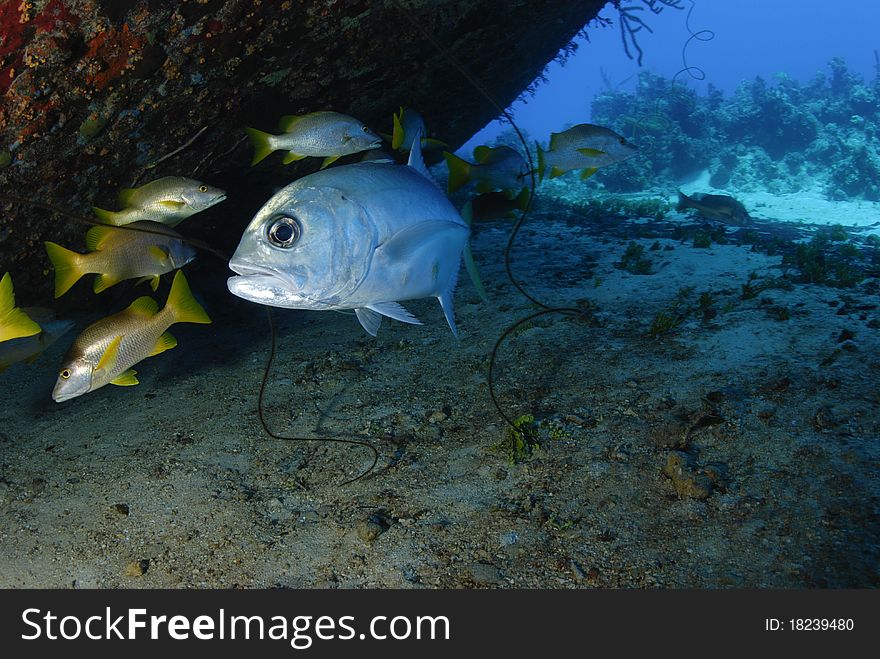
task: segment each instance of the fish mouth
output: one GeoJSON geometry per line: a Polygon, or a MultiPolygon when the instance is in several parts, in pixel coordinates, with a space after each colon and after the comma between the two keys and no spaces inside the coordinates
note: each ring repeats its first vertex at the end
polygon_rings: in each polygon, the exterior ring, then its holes
{"type": "Polygon", "coordinates": [[[53,400],[58,403],[63,403],[82,394],[76,393],[62,393],[53,391],[52,396],[53,400]]]}
{"type": "Polygon", "coordinates": [[[378,138],[375,140],[368,146],[366,150],[381,148],[384,142],[380,139],[382,138],[378,138]]]}

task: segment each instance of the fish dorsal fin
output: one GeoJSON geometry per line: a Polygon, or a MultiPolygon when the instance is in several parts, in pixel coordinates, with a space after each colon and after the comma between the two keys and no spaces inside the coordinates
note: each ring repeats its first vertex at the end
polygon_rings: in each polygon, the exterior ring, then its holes
{"type": "Polygon", "coordinates": [[[148,252],[151,258],[159,264],[166,267],[171,265],[168,249],[158,245],[153,245],[148,248],[148,252]]]}
{"type": "Polygon", "coordinates": [[[118,200],[120,205],[127,208],[130,204],[132,199],[137,192],[137,188],[124,188],[119,190],[118,196],[118,200]]]}
{"type": "Polygon", "coordinates": [[[355,308],[355,314],[358,320],[366,332],[372,336],[376,336],[382,321],[382,316],[376,312],[368,308],[355,308]]]}
{"type": "Polygon", "coordinates": [[[454,336],[458,338],[457,328],[455,322],[453,300],[454,292],[457,284],[460,262],[450,277],[449,281],[445,290],[438,296],[438,300],[451,330],[454,336]]]}
{"type": "Polygon", "coordinates": [[[290,132],[295,124],[301,120],[304,115],[285,115],[280,118],[278,125],[279,129],[285,132],[290,132]]]}
{"type": "Polygon", "coordinates": [[[557,166],[552,166],[550,174],[550,178],[555,178],[564,175],[566,171],[557,166]]]}
{"type": "Polygon", "coordinates": [[[119,352],[119,349],[123,336],[119,335],[113,339],[105,350],[94,370],[111,370],[116,364],[119,352]]]}
{"type": "Polygon", "coordinates": [[[129,306],[127,310],[142,316],[151,317],[157,313],[158,309],[157,303],[150,296],[143,296],[138,298],[129,306]]]}
{"type": "Polygon", "coordinates": [[[407,164],[423,175],[426,178],[436,185],[438,185],[428,170],[424,162],[421,151],[421,130],[417,129],[415,132],[407,164]]]}
{"type": "Polygon", "coordinates": [[[404,108],[401,106],[399,115],[394,113],[393,118],[393,130],[391,142],[392,149],[399,150],[405,140],[405,132],[402,123],[404,108]]]}
{"type": "Polygon", "coordinates": [[[87,249],[90,251],[97,251],[103,248],[106,244],[107,240],[113,236],[116,232],[114,228],[103,226],[94,226],[87,231],[85,240],[87,249]]]}
{"type": "Polygon", "coordinates": [[[118,386],[133,386],[139,384],[139,382],[136,377],[136,371],[129,369],[112,380],[111,379],[111,384],[118,386]]]}
{"type": "Polygon", "coordinates": [[[421,325],[422,323],[399,303],[391,301],[390,302],[376,303],[368,305],[367,308],[372,311],[399,321],[410,324],[421,325]]]}
{"type": "Polygon", "coordinates": [[[399,262],[409,258],[430,239],[434,237],[440,232],[450,230],[457,230],[469,232],[468,228],[464,225],[446,220],[427,220],[407,227],[396,233],[384,243],[378,246],[375,253],[379,257],[391,262],[399,262]]]}
{"type": "Polygon", "coordinates": [[[557,143],[558,139],[563,133],[551,133],[549,143],[549,150],[552,151],[556,150],[557,143]]]}
{"type": "Polygon", "coordinates": [[[483,163],[491,156],[492,148],[487,146],[483,145],[475,148],[473,152],[473,156],[478,163],[483,163]]]}

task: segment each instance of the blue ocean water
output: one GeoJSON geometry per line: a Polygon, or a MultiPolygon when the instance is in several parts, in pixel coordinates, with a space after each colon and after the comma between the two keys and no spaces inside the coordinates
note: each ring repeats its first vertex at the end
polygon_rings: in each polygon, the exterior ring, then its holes
{"type": "MultiPolygon", "coordinates": [[[[639,32],[644,67],[624,56],[618,28],[593,25],[565,65],[552,65],[533,96],[511,108],[533,163],[555,150],[549,136],[586,121],[602,126],[639,150],[582,180],[579,172],[539,171],[529,213],[512,244],[518,190],[484,200],[496,214],[474,218],[470,244],[488,300],[462,271],[454,297],[456,338],[435,298],[402,301],[421,327],[385,318],[373,338],[351,312],[276,310],[272,340],[264,307],[229,294],[213,269],[186,271],[213,324],[174,326],[175,347],[136,364],[138,386],[107,386],[59,404],[49,397],[73,338],[102,315],[73,309],[74,327],[32,363],[13,363],[0,377],[0,520],[0,585],[59,587],[875,587],[878,583],[878,481],[880,302],[880,63],[872,40],[878,5],[865,1],[830,15],[804,11],[804,2],[674,3],[645,18],[655,33],[639,32]],[[715,38],[690,42],[686,61],[706,73],[702,80],[681,72],[687,10],[692,31],[711,30],[715,38]],[[276,436],[352,440],[354,444],[288,441],[269,436],[256,411],[263,382],[262,416],[276,436]]],[[[508,126],[491,124],[457,152],[466,160],[482,163],[478,145],[525,150],[508,126]]],[[[266,239],[295,244],[304,228],[294,216],[268,229],[266,239]]],[[[480,198],[472,180],[447,195],[457,210],[480,198]]],[[[149,288],[121,283],[114,303],[119,311],[149,288]]],[[[450,170],[441,162],[430,173],[447,192],[450,170]]],[[[170,292],[170,275],[153,296],[161,306],[170,292]]]]}

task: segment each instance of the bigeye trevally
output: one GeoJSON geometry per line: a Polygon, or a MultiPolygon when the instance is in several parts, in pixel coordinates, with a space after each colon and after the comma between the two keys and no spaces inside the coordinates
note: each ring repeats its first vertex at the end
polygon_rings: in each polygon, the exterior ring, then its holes
{"type": "Polygon", "coordinates": [[[260,209],[246,229],[229,265],[237,275],[227,281],[231,293],[258,304],[287,308],[318,310],[353,310],[364,329],[375,337],[383,315],[410,324],[422,324],[400,305],[401,301],[436,296],[453,333],[457,335],[452,300],[462,257],[468,258],[469,227],[430,176],[421,158],[420,140],[415,138],[407,166],[365,161],[307,175],[280,190],[260,209]]]}
{"type": "Polygon", "coordinates": [[[80,254],[48,241],[44,243],[55,270],[55,298],[65,294],[84,274],[98,274],[93,285],[94,292],[99,293],[122,280],[137,278],[150,281],[154,292],[158,286],[160,275],[182,267],[194,259],[196,255],[195,249],[183,241],[181,235],[165,225],[150,221],[138,221],[121,228],[106,226],[95,226],[86,233],[86,243],[89,253],[80,254]]]}
{"type": "Polygon", "coordinates": [[[156,355],[177,345],[177,340],[166,331],[171,325],[182,322],[206,324],[211,322],[203,308],[195,301],[182,271],[177,271],[164,308],[158,311],[156,301],[148,296],[139,297],[125,310],[100,320],[86,328],[76,339],[66,354],[52,394],[53,400],[62,402],[95,390],[106,385],[129,386],[138,384],[135,371],[130,368],[147,357],[156,355]]]}
{"type": "Polygon", "coordinates": [[[167,176],[147,183],[137,188],[125,188],[120,191],[118,197],[119,202],[124,208],[119,211],[109,211],[93,206],[93,212],[103,222],[110,225],[120,226],[143,220],[154,221],[174,227],[185,219],[227,199],[224,191],[196,180],[183,177],[167,176]]]}
{"type": "Polygon", "coordinates": [[[589,124],[578,124],[560,133],[551,133],[549,150],[545,151],[538,144],[537,149],[538,170],[539,179],[543,179],[547,169],[551,179],[573,170],[582,170],[580,179],[585,179],[595,173],[599,168],[623,161],[635,155],[638,150],[633,144],[617,133],[605,127],[589,124]]]}
{"type": "Polygon", "coordinates": [[[41,330],[40,326],[21,309],[15,306],[14,291],[11,276],[7,271],[0,280],[0,341],[5,341],[22,337],[28,337],[38,334],[41,330]]]}
{"type": "Polygon", "coordinates": [[[284,132],[280,135],[274,135],[249,127],[245,129],[255,149],[252,165],[255,165],[276,150],[283,150],[288,152],[283,160],[284,165],[308,157],[324,157],[321,170],[331,164],[340,157],[381,147],[381,138],[360,121],[348,115],[330,111],[320,111],[302,115],[289,115],[282,117],[278,128],[284,132]]]}

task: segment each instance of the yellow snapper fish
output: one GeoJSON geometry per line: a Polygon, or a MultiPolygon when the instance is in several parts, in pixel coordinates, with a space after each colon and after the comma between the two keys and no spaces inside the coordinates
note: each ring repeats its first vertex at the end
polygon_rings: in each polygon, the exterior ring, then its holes
{"type": "MultiPolygon", "coordinates": [[[[393,115],[393,131],[391,136],[383,136],[390,139],[391,145],[394,150],[409,152],[412,148],[413,139],[416,134],[423,135],[428,135],[426,124],[420,113],[411,108],[400,107],[399,112],[393,115]]],[[[436,139],[425,137],[420,137],[420,145],[423,150],[438,149],[448,147],[446,143],[436,139]]]]}
{"type": "Polygon", "coordinates": [[[407,166],[376,162],[355,163],[310,174],[291,183],[268,200],[247,227],[228,265],[237,275],[228,280],[228,289],[236,296],[259,304],[292,309],[329,310],[352,309],[365,331],[375,336],[385,316],[410,324],[422,324],[401,305],[401,301],[436,296],[454,335],[456,331],[452,299],[462,259],[472,265],[468,243],[470,228],[430,176],[421,157],[420,139],[414,139],[407,166]]]}
{"type": "Polygon", "coordinates": [[[39,334],[41,330],[40,326],[21,309],[15,306],[14,291],[11,276],[7,271],[0,280],[0,342],[39,334]]]}
{"type": "Polygon", "coordinates": [[[156,301],[148,296],[139,297],[125,310],[100,320],[86,328],[76,339],[66,354],[52,394],[53,400],[60,403],[95,390],[108,384],[131,386],[139,384],[133,366],[144,359],[161,353],[176,346],[178,341],[167,331],[171,325],[182,322],[207,324],[211,321],[204,309],[195,301],[183,272],[177,271],[164,308],[158,311],[156,301]]]}
{"type": "Polygon", "coordinates": [[[476,163],[471,163],[449,152],[443,152],[449,172],[448,193],[454,192],[473,180],[477,182],[477,191],[483,193],[499,190],[520,190],[528,173],[528,166],[523,157],[513,148],[506,146],[493,147],[485,146],[478,146],[473,153],[476,163]]]}
{"type": "Polygon", "coordinates": [[[223,190],[208,185],[199,181],[183,177],[167,176],[147,183],[137,188],[125,188],[119,192],[118,201],[124,208],[119,211],[109,211],[93,206],[93,212],[103,222],[110,225],[120,226],[143,220],[155,221],[173,227],[188,217],[205,210],[226,199],[226,194],[223,190]]]}
{"type": "Polygon", "coordinates": [[[144,220],[132,223],[125,228],[95,226],[86,233],[86,243],[89,253],[80,254],[48,241],[44,243],[55,270],[55,298],[65,294],[84,274],[98,274],[93,285],[94,292],[99,293],[123,280],[137,278],[143,281],[150,280],[153,290],[157,290],[160,275],[182,267],[194,259],[196,255],[194,248],[182,241],[182,236],[171,228],[156,222],[144,220]]]}
{"type": "Polygon", "coordinates": [[[637,148],[623,137],[608,128],[590,124],[578,124],[560,133],[551,133],[549,150],[545,151],[537,144],[538,175],[541,181],[549,168],[549,178],[554,178],[572,170],[582,170],[581,179],[586,179],[593,175],[599,168],[623,161],[637,154],[637,148]]]}
{"type": "Polygon", "coordinates": [[[245,129],[255,149],[252,165],[256,165],[273,152],[279,150],[287,151],[282,163],[287,164],[308,157],[323,157],[322,169],[333,163],[340,157],[381,147],[381,138],[360,121],[348,115],[330,111],[321,111],[302,115],[289,115],[282,117],[278,128],[284,132],[280,135],[274,135],[249,127],[245,129]]]}
{"type": "Polygon", "coordinates": [[[38,321],[41,328],[40,332],[31,336],[21,337],[0,343],[0,374],[13,364],[24,361],[31,364],[49,347],[74,326],[73,321],[65,320],[57,320],[52,310],[41,308],[26,308],[22,310],[33,320],[38,321]]]}

